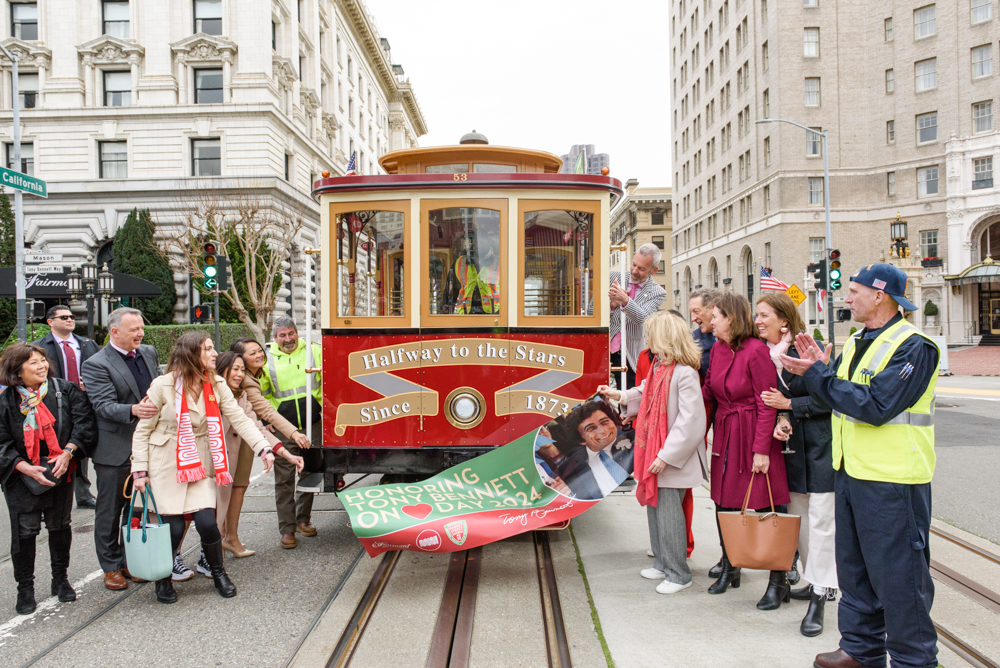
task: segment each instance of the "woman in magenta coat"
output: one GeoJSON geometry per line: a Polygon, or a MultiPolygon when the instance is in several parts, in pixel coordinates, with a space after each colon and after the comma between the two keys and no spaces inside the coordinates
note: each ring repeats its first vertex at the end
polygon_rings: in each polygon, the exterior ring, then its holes
{"type": "MultiPolygon", "coordinates": [[[[763,403],[761,393],[777,386],[777,373],[766,344],[761,340],[753,319],[749,301],[741,296],[727,292],[714,307],[712,323],[718,342],[711,351],[709,368],[703,388],[705,402],[715,401],[717,405],[711,458],[711,496],[719,511],[738,511],[741,507],[754,472],[766,474],[773,472],[775,476],[754,476],[748,507],[755,510],[771,508],[766,477],[770,478],[773,501],[776,505],[789,503],[789,495],[781,442],[773,438],[777,412],[763,403]]],[[[771,571],[767,592],[756,606],[762,610],[778,609],[782,601],[788,602],[790,587],[785,571],[771,571]]],[[[741,574],[728,560],[723,540],[722,574],[709,589],[710,594],[722,594],[730,586],[739,587],[741,574]]]]}

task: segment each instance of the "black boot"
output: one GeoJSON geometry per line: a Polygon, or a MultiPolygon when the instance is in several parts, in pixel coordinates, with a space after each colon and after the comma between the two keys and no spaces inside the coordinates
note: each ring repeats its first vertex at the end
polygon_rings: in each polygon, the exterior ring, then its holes
{"type": "Polygon", "coordinates": [[[792,589],[790,592],[790,598],[796,600],[810,600],[812,595],[812,585],[807,585],[798,589],[792,589]]]}
{"type": "Polygon", "coordinates": [[[722,563],[722,570],[720,575],[716,582],[711,585],[708,590],[709,594],[724,594],[728,587],[732,586],[734,589],[739,588],[741,577],[741,569],[733,567],[727,558],[723,556],[722,563]]]}
{"type": "Polygon", "coordinates": [[[18,552],[11,555],[14,579],[17,583],[17,590],[16,613],[25,615],[34,612],[36,608],[36,603],[34,593],[34,569],[36,549],[35,536],[20,538],[18,552]]]}
{"type": "Polygon", "coordinates": [[[177,596],[172,584],[172,580],[171,575],[167,577],[156,581],[155,584],[156,597],[159,602],[166,604],[171,604],[177,602],[177,596]]]}
{"type": "Polygon", "coordinates": [[[801,634],[807,637],[814,637],[819,635],[823,632],[824,624],[824,608],[827,597],[825,589],[822,594],[812,593],[808,610],[800,625],[801,634]]]}
{"type": "Polygon", "coordinates": [[[49,530],[49,547],[52,573],[51,594],[57,596],[59,601],[64,602],[75,601],[77,597],[75,592],[68,580],[67,573],[70,557],[70,551],[72,539],[72,532],[70,527],[57,530],[49,530]]]}
{"type": "Polygon", "coordinates": [[[224,555],[221,540],[211,544],[202,543],[202,547],[207,561],[208,561],[215,586],[221,596],[225,598],[229,598],[235,596],[237,592],[235,586],[227,575],[223,565],[223,559],[224,555]]]}
{"type": "Polygon", "coordinates": [[[789,582],[785,571],[771,571],[770,574],[768,587],[764,595],[757,605],[758,610],[774,610],[779,608],[782,602],[789,602],[791,586],[789,582]]]}
{"type": "Polygon", "coordinates": [[[724,559],[720,558],[719,562],[708,571],[708,575],[713,578],[718,578],[722,574],[723,568],[723,560],[724,559]]]}

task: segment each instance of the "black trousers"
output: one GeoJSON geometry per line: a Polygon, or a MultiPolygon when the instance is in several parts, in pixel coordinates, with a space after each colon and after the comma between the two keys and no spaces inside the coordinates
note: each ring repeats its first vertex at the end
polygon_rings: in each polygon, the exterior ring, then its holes
{"type": "Polygon", "coordinates": [[[931,668],[937,666],[937,634],[929,613],[933,603],[934,587],[930,574],[929,530],[931,514],[931,484],[908,485],[855,479],[842,470],[835,473],[836,511],[836,556],[838,579],[842,595],[838,611],[838,623],[841,636],[840,647],[855,660],[873,668],[884,668],[887,651],[895,668],[931,668]]]}
{"type": "MultiPolygon", "coordinates": [[[[218,527],[214,508],[206,508],[192,514],[193,521],[203,544],[212,544],[221,541],[221,534],[218,527]]],[[[170,526],[173,553],[177,552],[183,538],[185,525],[184,515],[162,515],[162,519],[170,526]]]]}
{"type": "MultiPolygon", "coordinates": [[[[131,462],[116,466],[94,464],[97,483],[97,504],[94,523],[94,536],[96,553],[102,570],[106,573],[125,568],[124,554],[120,539],[120,529],[126,521],[127,509],[126,504],[128,500],[122,493],[127,481],[131,481],[131,462]]],[[[127,492],[131,493],[131,486],[129,482],[127,492]]]]}
{"type": "MultiPolygon", "coordinates": [[[[34,541],[41,531],[41,525],[44,519],[46,528],[49,532],[61,530],[70,527],[73,502],[73,493],[71,484],[61,483],[52,490],[53,500],[52,505],[46,508],[30,512],[18,512],[18,536],[21,541],[30,540],[34,541]]],[[[14,475],[21,475],[19,472],[14,475]]]]}
{"type": "MultiPolygon", "coordinates": [[[[635,387],[636,383],[636,373],[634,368],[630,365],[627,365],[626,378],[627,388],[617,388],[621,390],[635,387]]],[[[610,353],[610,362],[612,367],[618,367],[622,366],[622,353],[620,352],[610,353]]],[[[620,383],[620,373],[615,373],[616,382],[620,383]]]]}
{"type": "Polygon", "coordinates": [[[88,467],[89,458],[85,457],[80,457],[76,459],[77,465],[77,469],[74,475],[74,484],[76,501],[78,505],[90,500],[92,496],[91,489],[91,481],[88,475],[88,467]]]}

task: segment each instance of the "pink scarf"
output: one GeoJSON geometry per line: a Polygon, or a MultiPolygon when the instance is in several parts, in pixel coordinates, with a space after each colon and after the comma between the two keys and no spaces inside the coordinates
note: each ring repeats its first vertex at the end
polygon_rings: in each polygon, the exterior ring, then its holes
{"type": "MultiPolygon", "coordinates": [[[[186,392],[184,390],[182,377],[178,376],[175,382],[175,405],[179,407],[177,411],[177,483],[195,482],[206,477],[206,471],[200,460],[189,414],[186,392]]],[[[222,431],[221,413],[218,404],[215,387],[207,380],[202,383],[205,408],[205,417],[208,430],[210,449],[215,471],[215,485],[229,485],[234,481],[228,470],[228,459],[222,431]]]]}
{"type": "Polygon", "coordinates": [[[676,363],[665,364],[660,362],[652,366],[646,379],[635,428],[634,475],[637,481],[636,497],[640,505],[657,507],[658,481],[656,476],[647,471],[665,442],[668,432],[668,416],[667,409],[671,382],[676,363]]]}

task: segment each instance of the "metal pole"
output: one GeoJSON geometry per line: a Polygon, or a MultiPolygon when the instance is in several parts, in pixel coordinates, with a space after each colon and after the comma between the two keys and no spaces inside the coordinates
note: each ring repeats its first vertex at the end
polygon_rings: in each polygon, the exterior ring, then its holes
{"type": "Polygon", "coordinates": [[[221,343],[220,326],[219,299],[218,276],[216,279],[216,285],[214,289],[214,344],[217,351],[220,350],[221,343]]]}
{"type": "MultiPolygon", "coordinates": [[[[830,208],[830,186],[828,153],[827,130],[822,130],[823,148],[824,176],[825,233],[826,241],[826,255],[832,248],[832,238],[830,208]]],[[[834,319],[832,286],[828,285],[827,300],[827,314],[829,343],[834,346],[834,354],[836,349],[835,336],[835,323],[834,319]]],[[[828,256],[827,279],[829,283],[829,258],[828,256]]]]}
{"type": "MultiPolygon", "coordinates": [[[[304,270],[305,286],[305,325],[306,357],[307,361],[311,360],[312,346],[311,330],[312,326],[312,301],[310,293],[311,273],[311,255],[307,252],[312,249],[306,249],[304,270]]],[[[307,368],[306,373],[306,435],[311,445],[312,442],[312,413],[311,409],[312,383],[312,374],[307,368]]],[[[370,304],[370,289],[368,295],[370,304]]]]}
{"type": "MultiPolygon", "coordinates": [[[[623,307],[620,307],[620,356],[622,368],[620,389],[623,393],[627,388],[627,362],[626,327],[626,315],[623,307]]],[[[621,251],[621,268],[620,272],[621,284],[622,289],[627,291],[626,265],[628,262],[628,246],[626,242],[625,249],[621,251]]]]}
{"type": "Polygon", "coordinates": [[[94,312],[95,308],[94,297],[88,293],[87,300],[87,309],[88,321],[87,325],[88,333],[88,338],[93,339],[94,335],[94,312]]]}
{"type": "MultiPolygon", "coordinates": [[[[15,189],[14,196],[15,230],[16,255],[15,260],[16,294],[16,310],[18,339],[27,342],[27,329],[25,260],[22,191],[15,189]]],[[[0,48],[12,64],[13,149],[13,166],[17,172],[21,170],[21,139],[19,105],[18,74],[18,58],[0,44],[0,48]]]]}

